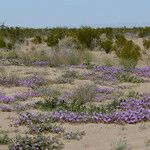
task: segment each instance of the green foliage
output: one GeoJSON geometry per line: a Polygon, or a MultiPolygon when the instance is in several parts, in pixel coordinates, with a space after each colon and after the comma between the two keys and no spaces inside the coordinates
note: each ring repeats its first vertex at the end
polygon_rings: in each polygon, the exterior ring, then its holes
{"type": "Polygon", "coordinates": [[[63,144],[59,142],[59,140],[55,138],[52,138],[39,135],[40,136],[34,137],[30,137],[28,136],[24,137],[18,136],[13,140],[10,142],[9,149],[11,150],[16,149],[16,150],[20,149],[25,150],[33,150],[37,149],[38,146],[38,149],[45,150],[43,149],[52,150],[59,150],[63,148],[63,144]]]}
{"type": "Polygon", "coordinates": [[[11,51],[7,51],[5,54],[5,57],[8,59],[14,59],[18,58],[18,55],[15,50],[9,50],[11,51]]]}
{"type": "Polygon", "coordinates": [[[117,77],[121,82],[125,82],[136,83],[143,83],[144,81],[144,80],[137,77],[133,75],[128,74],[130,73],[124,73],[126,74],[124,74],[119,75],[118,73],[117,77]]]}
{"type": "Polygon", "coordinates": [[[72,132],[64,133],[63,135],[64,139],[69,140],[78,140],[78,141],[82,139],[85,134],[85,132],[83,131],[81,132],[72,132]]]}
{"type": "Polygon", "coordinates": [[[14,46],[14,44],[12,43],[9,43],[8,42],[7,47],[10,51],[14,46]]]}
{"type": "Polygon", "coordinates": [[[64,38],[65,36],[66,30],[68,29],[62,28],[53,28],[48,36],[46,41],[48,46],[53,47],[53,46],[57,46],[57,45],[59,41],[60,40],[64,38]]]}
{"type": "Polygon", "coordinates": [[[46,41],[48,46],[52,47],[57,45],[59,41],[59,38],[55,35],[50,35],[52,36],[48,36],[46,41]]]}
{"type": "Polygon", "coordinates": [[[65,72],[62,76],[57,78],[56,80],[58,80],[56,82],[60,84],[67,83],[71,83],[75,80],[73,79],[79,78],[79,76],[77,72],[75,71],[71,71],[69,70],[65,72]]]}
{"type": "Polygon", "coordinates": [[[2,48],[6,47],[6,44],[3,38],[1,36],[0,39],[0,48],[2,48]]]}
{"type": "Polygon", "coordinates": [[[41,44],[43,41],[41,36],[35,36],[33,40],[31,41],[36,44],[41,44]]]}
{"type": "Polygon", "coordinates": [[[146,27],[144,28],[139,28],[138,30],[140,39],[141,38],[146,37],[146,36],[150,35],[150,27],[146,27]]]}
{"type": "Polygon", "coordinates": [[[127,142],[124,140],[119,140],[121,141],[117,142],[115,148],[111,149],[114,150],[127,150],[128,149],[127,142]]]}
{"type": "Polygon", "coordinates": [[[29,133],[32,134],[36,134],[47,133],[51,133],[60,134],[64,132],[64,129],[60,126],[51,124],[49,121],[48,123],[36,124],[29,125],[29,133]]]}
{"type": "Polygon", "coordinates": [[[109,28],[109,27],[105,29],[106,37],[110,39],[112,39],[113,35],[113,28],[109,28]]]}
{"type": "Polygon", "coordinates": [[[116,43],[117,47],[123,47],[126,43],[127,41],[124,35],[117,35],[116,38],[115,45],[116,43]]]}
{"type": "Polygon", "coordinates": [[[145,39],[143,41],[143,45],[146,50],[148,50],[150,47],[150,41],[145,39]]]}
{"type": "Polygon", "coordinates": [[[82,45],[84,47],[89,48],[87,49],[92,49],[93,47],[92,48],[92,43],[94,39],[98,38],[98,31],[97,33],[96,29],[93,29],[89,27],[84,27],[80,29],[77,31],[77,32],[76,36],[78,40],[82,45]]]}
{"type": "Polygon", "coordinates": [[[106,53],[110,53],[113,49],[113,41],[109,39],[105,41],[103,41],[101,42],[100,47],[105,50],[106,53]]]}
{"type": "Polygon", "coordinates": [[[43,111],[51,111],[55,110],[57,111],[62,110],[66,111],[66,110],[68,111],[80,113],[84,112],[85,113],[93,114],[94,112],[98,113],[102,112],[100,113],[106,113],[104,114],[110,113],[116,111],[116,109],[119,109],[120,103],[123,101],[121,100],[114,100],[110,103],[103,105],[96,106],[94,105],[89,104],[85,104],[85,102],[80,100],[73,99],[70,101],[69,102],[63,101],[58,100],[58,98],[53,98],[55,99],[45,99],[45,101],[39,101],[34,104],[34,108],[39,109],[43,111]]]}
{"type": "Polygon", "coordinates": [[[119,53],[119,57],[121,61],[121,64],[126,68],[131,67],[131,68],[136,66],[140,57],[140,48],[133,43],[132,41],[128,41],[120,51],[119,53]],[[129,66],[130,65],[132,66],[129,66]]]}
{"type": "Polygon", "coordinates": [[[139,98],[140,96],[140,94],[138,92],[134,91],[133,92],[132,90],[128,92],[127,97],[130,98],[139,98]]]}
{"type": "Polygon", "coordinates": [[[7,134],[0,134],[0,145],[7,145],[9,143],[10,139],[7,134]]]}

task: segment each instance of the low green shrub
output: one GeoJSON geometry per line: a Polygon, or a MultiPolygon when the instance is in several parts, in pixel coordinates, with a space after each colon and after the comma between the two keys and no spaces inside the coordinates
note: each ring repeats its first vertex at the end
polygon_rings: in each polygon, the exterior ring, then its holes
{"type": "Polygon", "coordinates": [[[104,49],[106,53],[110,53],[113,49],[113,41],[109,39],[109,40],[103,41],[101,42],[100,47],[100,48],[104,49]]]}
{"type": "Polygon", "coordinates": [[[15,139],[10,142],[9,146],[9,150],[15,150],[13,149],[19,150],[17,149],[30,150],[34,150],[38,148],[38,149],[43,150],[45,149],[50,150],[59,150],[63,148],[63,144],[59,142],[59,139],[47,137],[40,135],[36,137],[31,137],[27,136],[25,137],[17,136],[15,139]]]}
{"type": "Polygon", "coordinates": [[[126,82],[135,83],[143,83],[144,81],[145,80],[141,79],[140,78],[133,75],[128,74],[130,73],[124,73],[126,74],[117,75],[118,80],[122,82],[126,82]]]}
{"type": "Polygon", "coordinates": [[[143,45],[146,50],[148,50],[150,47],[150,41],[145,39],[143,41],[143,45]]]}
{"type": "Polygon", "coordinates": [[[10,139],[7,134],[0,134],[0,145],[7,145],[9,143],[10,139]]]}
{"type": "Polygon", "coordinates": [[[41,44],[43,41],[41,36],[35,36],[32,41],[34,44],[41,44]]]}
{"type": "Polygon", "coordinates": [[[140,48],[131,41],[128,41],[120,51],[119,53],[119,57],[122,65],[127,69],[134,68],[136,66],[141,55],[140,52],[140,48]]]}
{"type": "Polygon", "coordinates": [[[3,38],[1,36],[0,39],[0,48],[2,48],[6,47],[6,44],[3,38]]]}
{"type": "Polygon", "coordinates": [[[98,31],[97,33],[96,29],[93,29],[89,27],[84,27],[80,29],[77,31],[77,32],[76,36],[78,40],[82,45],[84,47],[89,48],[87,49],[92,49],[93,47],[92,48],[92,43],[94,39],[98,38],[98,31]]]}

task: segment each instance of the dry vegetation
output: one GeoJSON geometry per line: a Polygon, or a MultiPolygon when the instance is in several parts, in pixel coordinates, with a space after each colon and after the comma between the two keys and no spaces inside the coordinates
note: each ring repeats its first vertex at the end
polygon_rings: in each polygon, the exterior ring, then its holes
{"type": "Polygon", "coordinates": [[[17,150],[21,149],[26,150],[61,150],[59,149],[69,150],[146,150],[150,149],[150,83],[150,28],[135,28],[131,29],[125,28],[115,29],[111,28],[99,29],[93,29],[89,27],[85,27],[78,29],[57,28],[51,29],[36,29],[12,28],[1,26],[0,31],[0,150],[17,150]]]}

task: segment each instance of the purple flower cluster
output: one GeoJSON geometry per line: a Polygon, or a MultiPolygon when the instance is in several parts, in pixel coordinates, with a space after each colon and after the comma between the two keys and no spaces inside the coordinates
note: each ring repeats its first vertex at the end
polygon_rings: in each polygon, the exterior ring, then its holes
{"type": "Polygon", "coordinates": [[[10,112],[13,111],[13,107],[9,105],[1,105],[0,107],[0,111],[6,112],[10,112]]]}
{"type": "Polygon", "coordinates": [[[105,66],[95,66],[93,69],[94,72],[102,72],[115,74],[124,72],[124,69],[122,68],[113,67],[105,66]]]}
{"type": "Polygon", "coordinates": [[[142,108],[143,109],[135,110],[130,110],[118,112],[110,113],[111,114],[94,113],[92,115],[86,114],[79,114],[71,112],[65,112],[61,111],[57,112],[54,112],[52,116],[53,119],[56,120],[64,122],[79,123],[87,123],[89,122],[96,123],[100,122],[105,123],[128,123],[130,124],[139,122],[144,121],[150,121],[150,109],[146,109],[142,108]]]}
{"type": "Polygon", "coordinates": [[[7,96],[6,94],[2,93],[0,93],[0,102],[7,103],[16,102],[14,101],[20,100],[24,100],[22,101],[28,100],[26,99],[33,97],[37,97],[41,95],[37,92],[35,91],[29,91],[24,93],[19,93],[14,96],[7,96]]]}
{"type": "Polygon", "coordinates": [[[135,74],[138,76],[149,78],[150,76],[150,66],[145,66],[147,67],[139,68],[134,69],[135,74]]]}
{"type": "Polygon", "coordinates": [[[32,87],[38,86],[44,84],[46,82],[43,78],[35,76],[31,76],[33,77],[27,77],[23,79],[18,80],[18,84],[23,86],[32,87]]]}
{"type": "Polygon", "coordinates": [[[126,101],[121,103],[120,106],[122,110],[138,110],[144,108],[145,109],[149,109],[150,107],[150,96],[144,96],[146,97],[142,97],[142,99],[138,100],[139,99],[132,98],[128,100],[126,100],[126,101]]]}
{"type": "Polygon", "coordinates": [[[110,88],[98,88],[100,87],[96,88],[96,92],[99,93],[101,93],[110,94],[114,92],[114,89],[110,88]]]}
{"type": "Polygon", "coordinates": [[[18,118],[15,118],[13,119],[14,125],[30,125],[42,123],[46,122],[50,122],[51,120],[51,116],[50,118],[49,113],[45,113],[44,115],[39,113],[35,113],[31,112],[33,113],[26,112],[26,113],[19,114],[18,118]]]}
{"type": "Polygon", "coordinates": [[[7,103],[14,102],[15,100],[15,98],[14,97],[6,96],[5,94],[1,93],[0,94],[0,102],[7,103]]]}
{"type": "Polygon", "coordinates": [[[37,114],[30,113],[20,114],[18,119],[17,119],[15,123],[18,124],[26,124],[41,123],[46,122],[52,120],[63,122],[80,123],[87,123],[89,122],[96,123],[100,122],[105,123],[127,123],[131,124],[143,121],[150,121],[150,96],[146,96],[148,97],[143,97],[141,100],[131,99],[125,101],[120,104],[120,111],[113,112],[108,114],[94,112],[93,114],[89,114],[85,112],[81,113],[76,113],[68,111],[61,111],[53,112],[49,113],[37,114]]]}
{"type": "Polygon", "coordinates": [[[30,91],[23,93],[19,93],[14,96],[16,99],[23,100],[24,101],[28,99],[29,98],[35,97],[39,97],[40,95],[38,92],[34,91],[30,91]]]}
{"type": "Polygon", "coordinates": [[[20,105],[21,104],[17,104],[12,106],[8,105],[1,105],[0,107],[0,111],[7,112],[17,111],[21,111],[25,110],[26,106],[20,105]]]}
{"type": "Polygon", "coordinates": [[[29,125],[29,133],[34,134],[39,134],[43,132],[57,133],[57,134],[65,132],[64,131],[64,130],[61,126],[53,125],[49,123],[45,124],[35,124],[29,125]]]}

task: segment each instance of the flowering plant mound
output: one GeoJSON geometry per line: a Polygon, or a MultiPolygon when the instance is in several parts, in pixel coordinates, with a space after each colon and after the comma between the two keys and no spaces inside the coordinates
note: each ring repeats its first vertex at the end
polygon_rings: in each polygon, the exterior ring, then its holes
{"type": "Polygon", "coordinates": [[[115,106],[114,109],[114,110],[107,113],[103,113],[102,111],[98,112],[94,112],[93,110],[90,114],[88,111],[77,112],[73,112],[65,110],[56,111],[48,113],[37,114],[31,113],[20,114],[18,119],[15,120],[15,123],[18,124],[27,124],[38,123],[40,122],[41,123],[53,120],[54,121],[66,122],[77,123],[99,122],[108,123],[135,123],[143,121],[150,121],[150,108],[149,110],[150,104],[150,96],[146,96],[141,99],[142,100],[134,99],[125,100],[120,103],[117,103],[117,105],[108,105],[106,108],[110,110],[112,106],[115,106]],[[118,108],[118,111],[113,111],[116,110],[117,110],[118,108]],[[120,105],[119,107],[118,104],[120,105]]]}
{"type": "Polygon", "coordinates": [[[59,150],[63,148],[63,144],[59,142],[59,140],[55,138],[46,137],[42,136],[33,137],[33,138],[28,136],[24,137],[19,136],[17,137],[13,140],[10,143],[9,150],[59,150]]]}
{"type": "Polygon", "coordinates": [[[0,93],[0,102],[8,103],[16,101],[15,100],[15,98],[13,97],[7,96],[3,93],[0,93]]]}
{"type": "Polygon", "coordinates": [[[39,134],[44,132],[45,133],[50,132],[51,133],[55,133],[59,134],[64,132],[64,130],[61,126],[53,125],[49,123],[43,123],[45,124],[41,123],[43,124],[35,124],[27,126],[29,127],[29,133],[32,134],[39,134]]]}
{"type": "Polygon", "coordinates": [[[63,135],[64,139],[69,140],[81,140],[85,134],[85,132],[83,131],[81,132],[70,132],[66,133],[63,135]]]}
{"type": "Polygon", "coordinates": [[[31,87],[39,86],[47,82],[46,81],[46,80],[41,77],[35,76],[30,76],[32,77],[28,77],[18,80],[18,85],[24,86],[31,87]]]}

